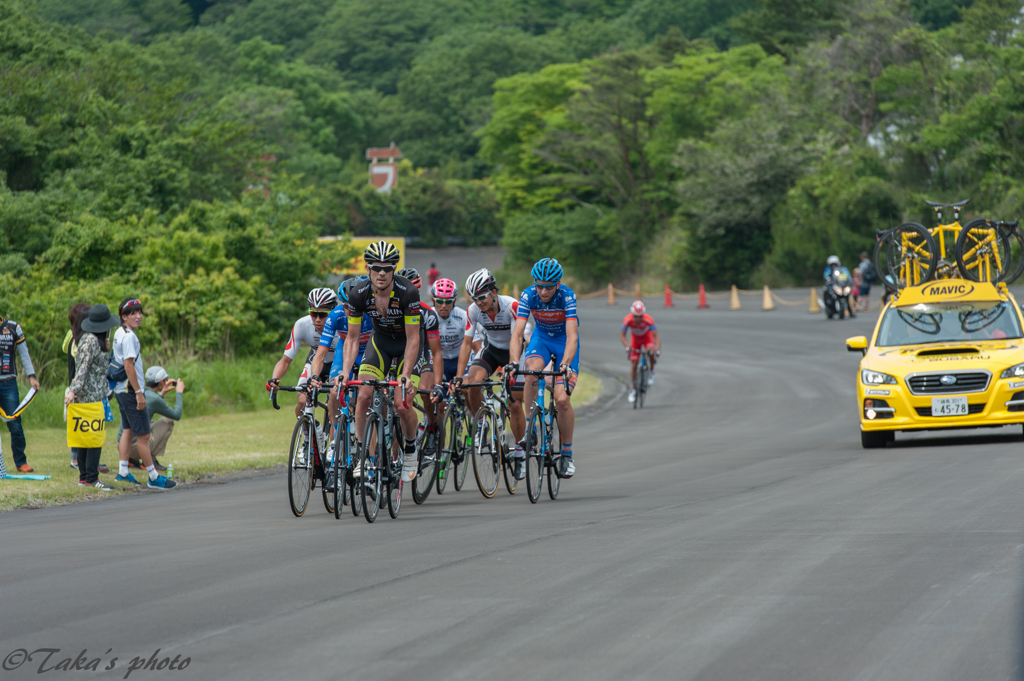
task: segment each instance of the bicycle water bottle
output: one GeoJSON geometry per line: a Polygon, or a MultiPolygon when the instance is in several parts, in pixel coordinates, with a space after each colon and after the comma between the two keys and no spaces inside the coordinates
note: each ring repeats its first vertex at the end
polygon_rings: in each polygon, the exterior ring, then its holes
{"type": "Polygon", "coordinates": [[[544,401],[545,381],[544,377],[540,377],[538,383],[538,391],[537,404],[543,407],[544,401]]]}

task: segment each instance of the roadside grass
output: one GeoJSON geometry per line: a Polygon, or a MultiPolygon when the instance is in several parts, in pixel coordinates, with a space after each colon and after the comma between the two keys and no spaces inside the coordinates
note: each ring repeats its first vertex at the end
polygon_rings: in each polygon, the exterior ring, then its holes
{"type": "MultiPolygon", "coordinates": [[[[174,479],[180,482],[194,482],[204,477],[247,469],[262,469],[285,464],[294,425],[294,394],[279,394],[280,411],[275,413],[265,399],[248,411],[193,416],[190,410],[189,389],[185,392],[185,416],[176,425],[161,463],[174,466],[174,479]]],[[[101,461],[110,467],[112,473],[99,475],[101,480],[118,489],[113,492],[100,492],[78,485],[78,471],[69,466],[70,459],[63,422],[59,428],[34,428],[26,430],[28,462],[35,468],[34,474],[51,475],[50,479],[42,481],[8,480],[0,481],[0,511],[58,505],[126,494],[160,494],[145,487],[145,472],[133,468],[133,474],[143,485],[138,488],[114,482],[117,471],[116,437],[118,421],[107,424],[107,436],[101,461]]],[[[600,378],[581,372],[573,396],[574,405],[580,406],[596,399],[601,389],[600,378]]],[[[6,428],[0,427],[0,437],[9,474],[14,474],[9,435],[6,428]]],[[[282,383],[288,384],[294,377],[291,370],[282,383]]]]}

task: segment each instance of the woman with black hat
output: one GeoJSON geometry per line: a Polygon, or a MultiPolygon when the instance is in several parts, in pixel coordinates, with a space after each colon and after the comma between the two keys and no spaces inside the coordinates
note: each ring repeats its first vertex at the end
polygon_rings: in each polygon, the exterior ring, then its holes
{"type": "MultiPolygon", "coordinates": [[[[102,401],[108,391],[107,374],[108,363],[107,336],[108,332],[119,325],[119,319],[112,314],[106,305],[98,304],[89,309],[88,318],[82,322],[81,327],[83,332],[78,343],[75,376],[65,396],[65,405],[76,403],[96,403],[102,401]]],[[[101,447],[94,448],[78,448],[78,466],[80,473],[79,485],[91,486],[103,491],[113,490],[98,479],[98,470],[101,447]]]]}

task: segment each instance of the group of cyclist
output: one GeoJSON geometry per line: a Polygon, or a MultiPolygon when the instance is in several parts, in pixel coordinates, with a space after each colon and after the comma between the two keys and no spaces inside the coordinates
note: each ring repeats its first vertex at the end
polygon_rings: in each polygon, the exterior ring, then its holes
{"type": "MultiPolygon", "coordinates": [[[[458,286],[452,279],[440,278],[429,287],[430,306],[420,298],[421,275],[413,268],[397,269],[401,254],[395,245],[382,240],[365,247],[366,276],[345,280],[338,289],[316,288],[308,295],[309,315],[296,320],[283,355],[266,386],[273,392],[304,344],[311,348],[298,385],[334,383],[328,402],[329,415],[339,410],[344,380],[385,380],[392,368],[409,395],[421,390],[427,423],[422,443],[422,458],[417,451],[418,418],[410,401],[396,404],[404,439],[403,480],[411,483],[421,465],[435,461],[438,420],[447,399],[458,390],[463,390],[471,413],[476,413],[483,396],[479,387],[462,388],[462,383],[477,383],[501,371],[512,384],[511,428],[517,444],[514,450],[515,478],[524,479],[526,419],[524,404],[535,403],[539,389],[537,376],[517,374],[520,370],[541,371],[551,362],[560,373],[553,386],[562,451],[557,463],[558,477],[571,478],[575,472],[572,443],[575,418],[570,399],[579,371],[579,328],[575,293],[561,282],[564,272],[557,259],[543,258],[530,271],[535,282],[518,299],[500,294],[493,274],[486,267],[471,274],[466,283],[466,292],[472,301],[467,310],[457,306],[458,286]]],[[[355,435],[361,437],[374,390],[370,385],[360,385],[355,404],[355,435]]],[[[295,416],[301,415],[307,395],[300,391],[295,416]]]]}

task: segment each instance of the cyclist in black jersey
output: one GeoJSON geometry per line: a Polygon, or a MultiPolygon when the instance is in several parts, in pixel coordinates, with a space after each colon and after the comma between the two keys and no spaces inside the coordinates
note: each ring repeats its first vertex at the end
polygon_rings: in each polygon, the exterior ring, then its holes
{"type": "MultiPolygon", "coordinates": [[[[433,464],[437,438],[438,405],[444,398],[444,389],[434,382],[443,381],[443,359],[440,338],[440,324],[438,314],[428,305],[421,301],[420,349],[420,354],[412,379],[418,388],[433,393],[423,403],[427,418],[428,426],[422,442],[423,457],[420,463],[424,465],[433,464]]],[[[422,282],[420,274],[413,268],[406,268],[399,271],[398,276],[407,278],[419,291],[422,282]]]]}
{"type": "MultiPolygon", "coordinates": [[[[405,461],[403,476],[406,481],[411,481],[417,473],[417,460],[415,448],[417,421],[415,409],[411,405],[413,385],[411,379],[420,354],[420,334],[421,316],[419,292],[408,279],[397,276],[395,272],[400,258],[397,247],[383,240],[369,244],[364,253],[369,280],[352,289],[347,307],[349,329],[344,343],[341,376],[348,377],[358,352],[362,314],[368,314],[373,322],[373,332],[365,350],[358,374],[359,379],[384,379],[394,359],[398,359],[398,373],[405,386],[410,405],[407,409],[396,399],[396,405],[405,439],[405,461]]],[[[357,438],[362,436],[373,390],[367,386],[360,386],[355,416],[357,438]]]]}

